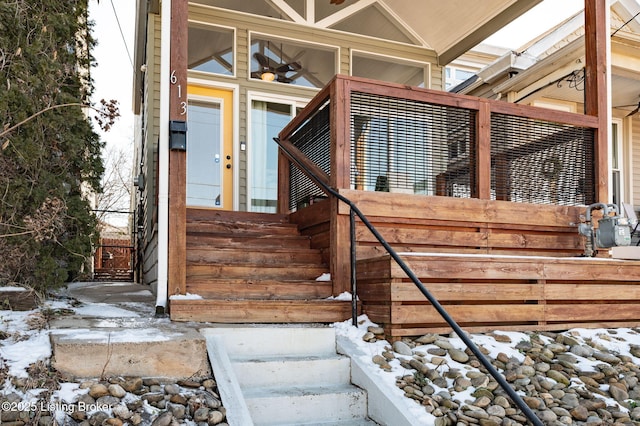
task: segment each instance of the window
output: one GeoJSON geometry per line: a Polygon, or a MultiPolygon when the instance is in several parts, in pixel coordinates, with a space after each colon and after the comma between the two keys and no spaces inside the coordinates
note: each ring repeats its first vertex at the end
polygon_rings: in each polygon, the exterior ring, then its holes
{"type": "Polygon", "coordinates": [[[354,76],[374,79],[413,86],[422,87],[426,87],[425,83],[428,78],[428,64],[399,60],[401,59],[378,56],[363,52],[358,52],[354,51],[352,54],[352,67],[351,74],[354,76]]]}
{"type": "Polygon", "coordinates": [[[613,203],[620,207],[621,205],[623,193],[623,185],[622,174],[623,160],[622,156],[623,150],[622,145],[621,122],[613,122],[611,129],[611,139],[610,154],[611,162],[610,166],[611,172],[610,182],[611,188],[611,198],[613,203]]]}
{"type": "Polygon", "coordinates": [[[223,75],[234,76],[234,29],[200,25],[190,22],[188,32],[188,69],[223,75]]]}
{"type": "Polygon", "coordinates": [[[250,75],[251,79],[259,79],[264,81],[298,85],[303,87],[322,88],[336,75],[336,49],[327,48],[289,40],[285,40],[265,35],[252,35],[251,40],[250,75]]]}
{"type": "Polygon", "coordinates": [[[454,87],[472,77],[475,73],[474,71],[448,66],[445,69],[445,85],[446,91],[454,87]]]}

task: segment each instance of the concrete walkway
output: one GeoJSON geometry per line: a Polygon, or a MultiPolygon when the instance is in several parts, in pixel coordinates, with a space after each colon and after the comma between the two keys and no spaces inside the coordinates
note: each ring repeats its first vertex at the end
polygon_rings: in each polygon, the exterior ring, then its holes
{"type": "Polygon", "coordinates": [[[132,283],[110,282],[71,283],[65,290],[59,292],[60,296],[69,298],[74,307],[74,315],[64,315],[50,321],[54,368],[68,375],[79,378],[89,378],[107,376],[128,376],[182,378],[208,376],[211,371],[207,356],[205,338],[197,331],[195,323],[173,323],[168,317],[156,318],[155,313],[155,299],[148,286],[132,283]]]}

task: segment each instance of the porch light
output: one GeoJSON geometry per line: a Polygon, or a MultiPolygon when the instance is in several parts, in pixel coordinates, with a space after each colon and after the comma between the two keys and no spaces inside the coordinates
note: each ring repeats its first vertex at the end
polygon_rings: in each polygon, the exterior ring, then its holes
{"type": "Polygon", "coordinates": [[[260,80],[271,82],[275,80],[275,74],[269,71],[265,72],[263,72],[260,77],[262,79],[260,80]]]}

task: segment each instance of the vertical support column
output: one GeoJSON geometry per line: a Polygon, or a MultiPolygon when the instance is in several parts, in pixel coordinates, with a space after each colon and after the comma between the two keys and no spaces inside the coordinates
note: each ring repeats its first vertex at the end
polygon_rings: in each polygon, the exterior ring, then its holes
{"type": "Polygon", "coordinates": [[[586,83],[585,88],[585,100],[586,114],[598,117],[598,128],[595,134],[595,174],[596,178],[595,189],[595,201],[607,203],[609,198],[609,188],[608,151],[610,128],[610,73],[608,73],[610,52],[609,51],[609,13],[607,0],[585,0],[585,57],[586,61],[585,76],[586,83]]]}
{"type": "Polygon", "coordinates": [[[476,146],[475,173],[472,174],[472,178],[475,178],[475,183],[471,188],[477,192],[471,195],[481,199],[491,199],[491,114],[490,103],[486,100],[480,100],[479,105],[477,119],[476,146]]]}
{"type": "MultiPolygon", "coordinates": [[[[350,86],[348,81],[336,76],[332,85],[330,95],[331,109],[330,113],[331,139],[331,172],[330,176],[331,186],[338,190],[350,187],[350,104],[350,86]]],[[[333,294],[337,295],[350,289],[350,220],[348,215],[339,215],[339,200],[331,199],[330,244],[330,270],[333,283],[333,294]]]]}
{"type": "MultiPolygon", "coordinates": [[[[171,149],[169,156],[169,220],[168,265],[168,294],[186,294],[186,150],[171,149]]],[[[162,84],[170,83],[169,117],[170,121],[187,122],[187,74],[188,0],[171,0],[171,22],[170,81],[162,84]]]]}
{"type": "Polygon", "coordinates": [[[278,185],[277,212],[281,214],[290,212],[290,167],[291,161],[284,155],[279,148],[278,161],[278,185]]]}

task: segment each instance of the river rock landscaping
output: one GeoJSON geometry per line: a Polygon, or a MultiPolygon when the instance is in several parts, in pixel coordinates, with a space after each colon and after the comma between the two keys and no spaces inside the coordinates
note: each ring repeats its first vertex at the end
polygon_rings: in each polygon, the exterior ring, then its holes
{"type": "MultiPolygon", "coordinates": [[[[469,335],[480,350],[513,387],[545,425],[640,425],[640,335],[638,329],[575,329],[560,333],[502,332],[469,335]]],[[[438,426],[453,425],[467,425],[502,426],[527,424],[526,419],[459,337],[429,334],[413,339],[403,339],[390,344],[385,341],[381,345],[379,339],[383,337],[383,329],[371,324],[362,336],[363,340],[380,348],[371,359],[380,369],[394,375],[395,385],[410,399],[432,416],[430,423],[438,426]]]]}
{"type": "Polygon", "coordinates": [[[217,392],[216,382],[211,378],[174,381],[134,377],[135,378],[111,378],[107,380],[91,380],[79,382],[58,382],[54,389],[41,389],[42,398],[25,398],[25,393],[17,390],[4,395],[1,399],[0,421],[2,425],[18,426],[23,425],[69,425],[88,426],[107,425],[111,426],[138,425],[166,426],[182,424],[201,425],[225,425],[225,411],[217,392]]]}

